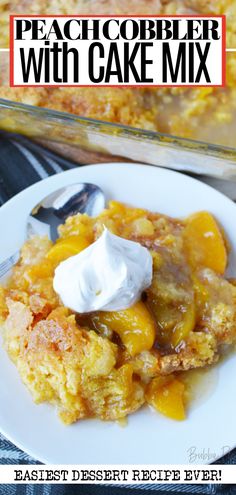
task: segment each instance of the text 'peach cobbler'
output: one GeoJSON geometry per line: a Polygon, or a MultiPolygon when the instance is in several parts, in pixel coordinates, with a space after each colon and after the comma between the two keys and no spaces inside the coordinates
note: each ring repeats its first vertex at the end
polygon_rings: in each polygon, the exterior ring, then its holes
{"type": "MultiPolygon", "coordinates": [[[[168,417],[178,420],[185,419],[188,394],[185,377],[190,369],[206,367],[218,360],[225,347],[234,344],[236,340],[236,288],[233,280],[224,279],[228,249],[223,232],[211,214],[205,211],[193,214],[184,220],[175,219],[156,213],[110,201],[108,207],[95,219],[81,213],[70,217],[59,228],[60,237],[54,244],[46,238],[34,237],[22,246],[20,262],[15,266],[6,287],[0,288],[0,314],[4,345],[10,357],[15,364],[23,381],[37,403],[47,401],[57,406],[61,420],[68,424],[83,418],[97,417],[103,420],[117,420],[125,417],[146,404],[168,417]],[[103,310],[97,310],[96,297],[102,299],[101,290],[97,290],[89,312],[78,312],[65,306],[55,289],[54,282],[62,267],[69,265],[76,259],[83,261],[97,247],[101,249],[101,239],[107,239],[107,234],[119,240],[121,248],[126,240],[133,241],[145,259],[140,257],[140,267],[151,258],[151,277],[136,302],[132,302],[132,294],[128,284],[127,295],[131,305],[122,309],[111,309],[114,305],[103,305],[103,310]]],[[[90,291],[92,272],[101,272],[101,257],[97,255],[94,265],[89,262],[90,270],[84,291],[90,291]]],[[[114,285],[118,292],[122,289],[115,278],[107,283],[105,266],[103,283],[109,288],[114,285]]],[[[138,266],[134,277],[140,273],[138,266]]],[[[81,295],[80,308],[84,301],[81,295]]],[[[63,284],[71,285],[66,279],[63,284]]],[[[132,270],[132,259],[129,266],[132,270]]],[[[114,262],[114,270],[118,263],[114,262]]]]}

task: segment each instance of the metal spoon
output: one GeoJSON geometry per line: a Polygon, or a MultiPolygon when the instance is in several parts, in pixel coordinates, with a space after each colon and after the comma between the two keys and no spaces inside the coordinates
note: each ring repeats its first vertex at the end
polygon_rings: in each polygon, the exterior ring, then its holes
{"type": "MultiPolygon", "coordinates": [[[[57,240],[58,234],[57,227],[64,222],[70,216],[79,213],[85,213],[91,216],[96,216],[101,212],[105,205],[105,197],[103,191],[96,185],[88,183],[78,183],[61,188],[47,196],[36,205],[29,214],[27,221],[27,238],[37,235],[47,235],[53,241],[57,240]]],[[[0,278],[6,274],[18,260],[20,256],[19,251],[5,260],[0,265],[0,278]]]]}

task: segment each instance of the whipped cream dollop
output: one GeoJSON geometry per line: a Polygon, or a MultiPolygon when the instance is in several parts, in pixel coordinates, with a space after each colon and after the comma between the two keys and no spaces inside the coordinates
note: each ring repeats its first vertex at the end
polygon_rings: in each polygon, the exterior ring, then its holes
{"type": "Polygon", "coordinates": [[[53,285],[54,289],[60,297],[64,305],[76,312],[81,313],[91,312],[97,310],[116,311],[129,308],[140,298],[142,291],[151,285],[152,277],[152,257],[147,249],[137,242],[130,241],[113,234],[105,229],[100,237],[92,244],[78,254],[70,257],[59,264],[55,271],[53,285]]]}

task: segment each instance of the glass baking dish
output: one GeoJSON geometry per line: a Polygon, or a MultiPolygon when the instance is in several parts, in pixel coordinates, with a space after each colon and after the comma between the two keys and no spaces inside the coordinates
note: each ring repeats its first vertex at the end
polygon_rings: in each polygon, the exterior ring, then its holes
{"type": "Polygon", "coordinates": [[[41,143],[46,147],[80,164],[117,161],[135,161],[197,174],[202,174],[228,180],[236,179],[236,149],[177,137],[169,135],[81,117],[75,115],[0,99],[0,129],[11,132],[23,134],[41,143]]]}

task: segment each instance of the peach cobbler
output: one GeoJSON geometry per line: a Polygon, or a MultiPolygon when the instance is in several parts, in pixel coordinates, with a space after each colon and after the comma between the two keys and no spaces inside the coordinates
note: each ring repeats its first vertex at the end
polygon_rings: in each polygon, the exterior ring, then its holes
{"type": "Polygon", "coordinates": [[[106,420],[117,420],[125,417],[146,404],[170,418],[181,420],[185,418],[188,393],[183,375],[195,368],[205,368],[218,360],[224,349],[236,342],[236,289],[234,281],[224,278],[227,261],[228,246],[221,228],[209,212],[198,212],[183,220],[110,201],[108,207],[95,219],[81,213],[70,217],[59,228],[60,238],[53,244],[48,238],[34,237],[23,245],[20,260],[14,268],[6,287],[0,288],[0,315],[4,346],[18,370],[23,381],[37,403],[46,401],[55,405],[63,422],[68,424],[83,418],[97,417],[106,420]],[[102,236],[105,228],[120,238],[134,241],[147,249],[152,258],[152,278],[149,286],[141,294],[139,300],[126,309],[116,311],[108,310],[79,313],[64,306],[53,285],[54,273],[62,263],[87,249],[102,236]]]}

